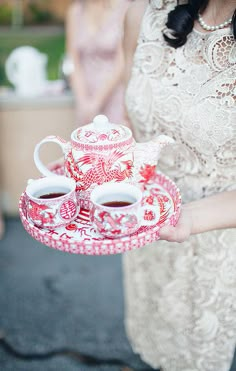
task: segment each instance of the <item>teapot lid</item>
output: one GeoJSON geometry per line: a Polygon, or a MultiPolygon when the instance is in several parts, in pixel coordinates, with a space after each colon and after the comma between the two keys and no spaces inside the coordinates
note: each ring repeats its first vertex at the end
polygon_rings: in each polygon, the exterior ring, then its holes
{"type": "Polygon", "coordinates": [[[132,142],[133,140],[132,134],[131,130],[127,127],[122,125],[116,124],[111,123],[105,115],[99,115],[94,118],[92,123],[81,127],[76,131],[76,140],[82,144],[93,145],[108,145],[110,149],[110,147],[116,147],[122,143],[128,144],[132,142]]]}

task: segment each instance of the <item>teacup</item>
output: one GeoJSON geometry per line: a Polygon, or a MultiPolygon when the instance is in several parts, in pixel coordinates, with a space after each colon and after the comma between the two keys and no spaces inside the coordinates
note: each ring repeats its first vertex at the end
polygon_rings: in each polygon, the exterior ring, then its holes
{"type": "Polygon", "coordinates": [[[90,212],[91,221],[100,234],[109,238],[117,238],[132,234],[138,230],[142,224],[142,226],[152,226],[158,223],[160,216],[160,208],[158,202],[153,202],[153,204],[149,204],[143,201],[143,193],[138,187],[127,183],[106,183],[97,187],[92,191],[90,200],[92,205],[90,212]]]}
{"type": "Polygon", "coordinates": [[[28,185],[26,189],[26,205],[27,217],[32,223],[38,227],[51,229],[69,224],[72,221],[77,217],[79,210],[79,205],[77,204],[76,193],[76,182],[72,179],[62,176],[51,176],[47,177],[28,181],[28,185]]]}

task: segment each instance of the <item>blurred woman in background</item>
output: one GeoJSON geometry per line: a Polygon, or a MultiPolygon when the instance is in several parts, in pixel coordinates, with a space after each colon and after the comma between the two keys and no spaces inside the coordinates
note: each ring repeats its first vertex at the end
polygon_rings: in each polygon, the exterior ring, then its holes
{"type": "Polygon", "coordinates": [[[68,10],[66,35],[67,53],[73,64],[73,71],[70,77],[71,87],[74,93],[76,101],[77,117],[77,125],[79,126],[90,123],[96,114],[104,114],[108,116],[109,120],[115,123],[121,123],[123,120],[123,98],[124,88],[121,81],[123,70],[123,53],[122,49],[123,23],[124,17],[129,4],[129,0],[77,0],[72,3],[68,10]]]}

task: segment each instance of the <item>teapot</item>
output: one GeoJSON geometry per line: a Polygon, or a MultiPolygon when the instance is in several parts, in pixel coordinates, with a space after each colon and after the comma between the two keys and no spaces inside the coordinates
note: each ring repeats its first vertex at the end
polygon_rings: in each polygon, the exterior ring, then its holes
{"type": "Polygon", "coordinates": [[[63,139],[57,136],[48,136],[36,145],[34,152],[34,161],[39,171],[45,176],[56,175],[44,165],[39,157],[40,147],[45,143],[51,142],[56,143],[61,147],[65,156],[64,169],[66,176],[73,178],[76,182],[77,197],[81,207],[90,208],[90,193],[96,186],[108,182],[127,182],[141,186],[151,179],[155,172],[156,167],[161,150],[164,146],[174,143],[173,139],[165,135],[161,135],[148,142],[142,143],[136,143],[129,128],[125,126],[111,123],[105,115],[99,115],[94,118],[92,123],[78,128],[71,133],[71,141],[67,142],[63,139]]]}
{"type": "Polygon", "coordinates": [[[42,94],[45,88],[46,81],[46,77],[47,55],[40,52],[36,49],[30,46],[22,46],[13,50],[9,56],[6,61],[5,67],[6,73],[8,80],[14,85],[17,94],[26,97],[33,97],[42,94]]]}

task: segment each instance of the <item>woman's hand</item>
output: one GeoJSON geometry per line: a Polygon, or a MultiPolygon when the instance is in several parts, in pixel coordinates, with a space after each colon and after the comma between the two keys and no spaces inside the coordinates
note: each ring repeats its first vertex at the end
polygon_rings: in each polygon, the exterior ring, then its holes
{"type": "Polygon", "coordinates": [[[181,214],[178,222],[175,227],[169,226],[164,226],[160,231],[160,239],[172,242],[183,242],[188,239],[190,235],[202,233],[214,230],[229,228],[236,228],[236,190],[231,191],[226,191],[198,200],[189,203],[182,206],[181,214]]]}
{"type": "Polygon", "coordinates": [[[190,236],[192,232],[193,226],[193,218],[191,210],[186,207],[187,206],[182,206],[182,208],[179,220],[175,227],[171,226],[165,226],[161,228],[160,233],[160,239],[162,240],[166,240],[170,242],[178,242],[180,243],[186,241],[190,236]]]}

